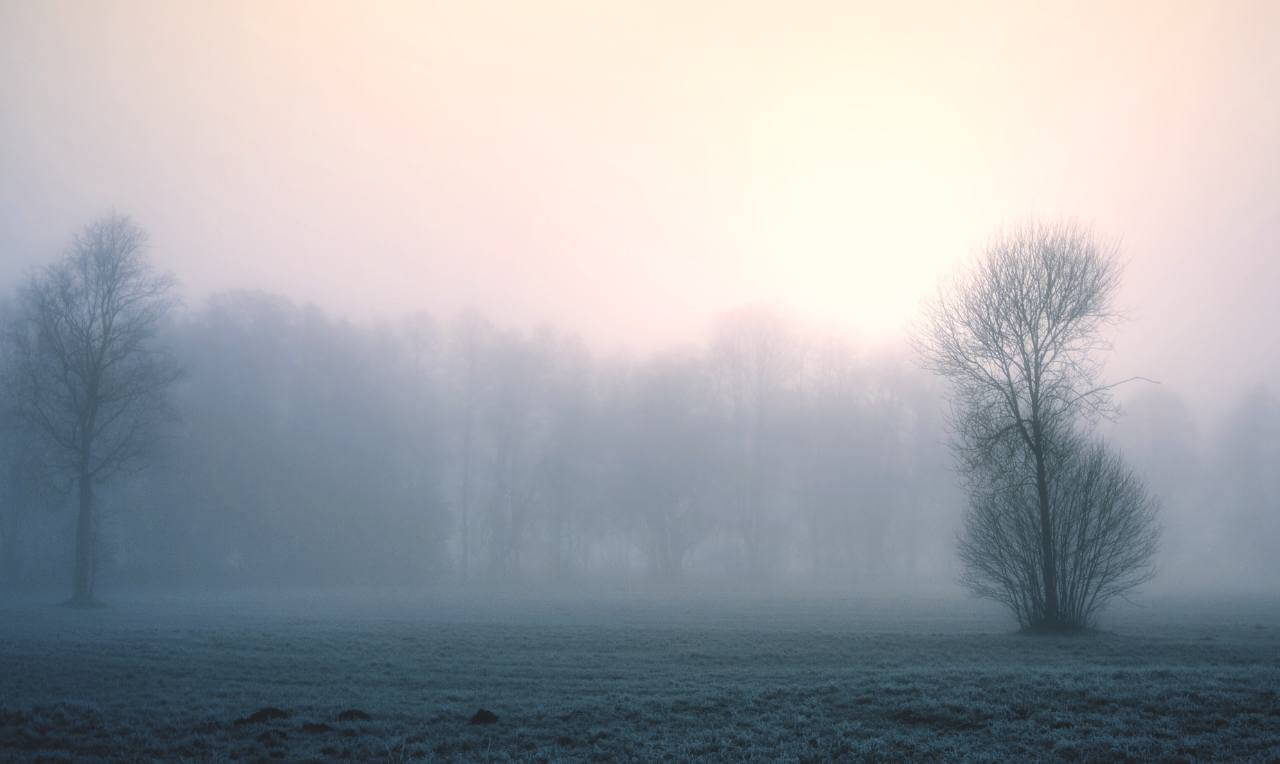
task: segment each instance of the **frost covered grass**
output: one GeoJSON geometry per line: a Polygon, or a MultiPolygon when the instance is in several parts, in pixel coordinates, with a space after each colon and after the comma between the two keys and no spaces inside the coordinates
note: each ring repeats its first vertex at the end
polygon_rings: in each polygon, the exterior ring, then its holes
{"type": "Polygon", "coordinates": [[[1280,757],[1280,608],[1276,601],[1158,601],[1112,613],[1099,632],[1081,636],[1019,636],[999,613],[969,599],[653,597],[597,598],[295,592],[289,595],[111,596],[108,609],[75,611],[36,601],[0,601],[0,759],[101,760],[358,759],[362,760],[861,759],[1269,760],[1280,757]],[[479,707],[498,714],[494,725],[466,724],[479,707]]]}

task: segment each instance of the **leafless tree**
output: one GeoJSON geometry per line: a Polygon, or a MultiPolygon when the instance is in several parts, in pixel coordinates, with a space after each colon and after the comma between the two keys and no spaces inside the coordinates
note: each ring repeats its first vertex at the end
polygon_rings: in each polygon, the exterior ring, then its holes
{"type": "Polygon", "coordinates": [[[452,452],[457,454],[458,468],[458,496],[456,511],[460,530],[458,567],[461,580],[466,582],[470,573],[470,558],[471,544],[470,533],[476,410],[482,343],[490,328],[477,313],[468,312],[461,315],[451,329],[450,380],[448,411],[452,412],[457,435],[452,452]]]}
{"type": "MultiPolygon", "coordinates": [[[[56,503],[58,493],[50,474],[47,449],[44,444],[35,440],[30,425],[21,417],[17,405],[15,375],[17,368],[16,346],[11,342],[0,342],[0,586],[16,586],[22,574],[20,555],[24,534],[38,509],[56,503]]],[[[0,297],[0,332],[13,326],[16,319],[13,302],[0,297]]]]}
{"type": "Polygon", "coordinates": [[[1054,452],[1050,473],[1050,497],[1053,510],[1050,532],[1055,564],[1054,579],[1057,583],[1056,618],[1049,619],[1043,581],[1043,564],[1037,491],[1034,483],[1009,478],[1019,473],[1019,464],[985,474],[985,486],[973,492],[960,543],[960,556],[965,566],[964,581],[973,592],[1006,605],[1026,629],[1044,629],[1088,626],[1105,603],[1151,580],[1159,533],[1156,521],[1156,503],[1138,477],[1104,444],[1074,439],[1054,452]]]}
{"type": "Polygon", "coordinates": [[[780,535],[775,518],[781,467],[785,455],[778,452],[780,413],[798,388],[804,352],[798,334],[787,316],[760,304],[732,312],[720,318],[708,353],[734,453],[729,469],[728,488],[735,493],[731,508],[743,545],[745,568],[750,577],[763,577],[778,561],[780,535]]]}
{"type": "Polygon", "coordinates": [[[969,270],[963,272],[930,303],[915,343],[927,366],[952,382],[952,433],[961,469],[972,480],[971,490],[978,491],[991,475],[1005,473],[1009,483],[1031,485],[1035,495],[1035,521],[1018,543],[1035,547],[1020,552],[1038,562],[1037,576],[1021,583],[1036,590],[1024,592],[1026,599],[1037,602],[1034,627],[1068,628],[1080,625],[1062,604],[1069,592],[1059,574],[1069,562],[1054,531],[1064,520],[1054,494],[1070,495],[1071,489],[1060,485],[1067,476],[1054,474],[1055,465],[1071,464],[1079,425],[1111,412],[1111,385],[1100,382],[1100,352],[1110,348],[1102,330],[1118,317],[1111,304],[1121,276],[1114,245],[1101,243],[1091,232],[1073,223],[1027,223],[996,238],[969,270]]]}
{"type": "Polygon", "coordinates": [[[126,216],[112,214],[92,222],[76,235],[65,257],[35,274],[20,292],[19,314],[10,333],[17,359],[15,386],[19,410],[57,453],[57,466],[76,483],[79,495],[71,604],[88,605],[94,601],[94,485],[118,471],[140,467],[149,450],[158,424],[168,412],[163,393],[180,375],[175,361],[156,341],[157,332],[175,302],[173,278],[156,272],[146,256],[147,234],[126,216]]]}
{"type": "Polygon", "coordinates": [[[703,369],[692,359],[673,354],[654,358],[638,371],[626,395],[628,399],[619,442],[618,503],[639,521],[637,531],[653,577],[670,581],[681,578],[686,559],[711,530],[711,518],[707,508],[709,489],[722,454],[718,452],[709,414],[709,384],[703,369]]]}

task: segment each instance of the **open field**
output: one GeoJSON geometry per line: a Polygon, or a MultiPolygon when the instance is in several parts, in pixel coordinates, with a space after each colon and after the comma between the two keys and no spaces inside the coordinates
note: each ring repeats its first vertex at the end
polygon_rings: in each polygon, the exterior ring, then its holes
{"type": "Polygon", "coordinates": [[[284,595],[113,596],[110,608],[77,612],[37,601],[0,601],[0,759],[361,759],[674,760],[987,759],[1280,759],[1280,608],[1275,601],[1144,601],[1144,608],[1117,608],[1096,634],[1073,637],[1018,636],[998,611],[965,599],[625,597],[487,597],[297,592],[284,595]],[[497,724],[471,727],[466,720],[481,706],[498,714],[497,724]],[[279,707],[288,717],[237,723],[263,707],[279,707]],[[348,708],[367,712],[368,720],[338,721],[348,708]]]}

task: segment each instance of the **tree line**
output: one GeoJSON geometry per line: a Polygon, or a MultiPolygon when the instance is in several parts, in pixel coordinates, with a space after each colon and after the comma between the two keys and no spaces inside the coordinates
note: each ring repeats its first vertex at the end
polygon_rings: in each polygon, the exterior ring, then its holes
{"type": "MultiPolygon", "coordinates": [[[[866,587],[949,579],[948,538],[937,533],[953,499],[939,427],[940,410],[929,380],[906,359],[858,350],[837,338],[806,331],[784,315],[759,306],[724,315],[704,344],[641,356],[592,354],[577,338],[549,328],[527,331],[497,326],[475,311],[437,321],[425,313],[382,325],[355,324],[262,292],[238,291],[213,296],[195,309],[175,312],[134,344],[150,349],[148,373],[134,376],[154,405],[131,433],[139,442],[107,468],[63,469],[29,451],[41,423],[11,416],[5,442],[14,444],[4,552],[9,578],[48,578],[67,563],[63,505],[85,506],[76,492],[85,483],[99,503],[76,551],[77,595],[92,597],[89,577],[104,569],[116,580],[208,579],[247,582],[581,581],[595,578],[673,582],[694,578],[761,586],[787,578],[866,587]]],[[[30,318],[31,284],[8,307],[10,327],[30,318]]],[[[10,397],[32,396],[33,388],[12,385],[10,397]]],[[[175,294],[169,289],[155,307],[169,308],[175,294]]],[[[97,224],[136,229],[126,218],[97,224]]]]}
{"type": "Polygon", "coordinates": [[[328,583],[709,582],[756,588],[794,580],[849,588],[963,582],[976,593],[1004,604],[1026,629],[1087,627],[1106,602],[1149,581],[1156,572],[1161,497],[1173,508],[1173,560],[1195,560],[1193,536],[1216,538],[1242,552],[1242,571],[1265,568],[1276,529],[1272,511],[1280,409],[1265,388],[1249,394],[1215,441],[1220,467],[1196,473],[1185,466],[1192,444],[1176,394],[1140,392],[1133,426],[1118,417],[1114,383],[1100,374],[1120,271],[1115,248],[1075,223],[1029,223],[1002,233],[930,301],[914,337],[916,359],[863,350],[762,306],[723,315],[704,342],[642,356],[594,353],[571,334],[497,326],[475,311],[439,320],[425,313],[390,323],[360,325],[264,292],[234,291],[213,296],[193,310],[178,310],[177,283],[147,260],[145,232],[125,216],[109,215],[82,229],[63,257],[30,277],[0,308],[0,469],[0,574],[8,584],[40,582],[70,568],[74,604],[94,604],[95,581],[221,581],[232,583],[328,583]],[[945,401],[926,369],[948,383],[945,401]],[[1136,471],[1115,444],[1136,455],[1136,471]]]}

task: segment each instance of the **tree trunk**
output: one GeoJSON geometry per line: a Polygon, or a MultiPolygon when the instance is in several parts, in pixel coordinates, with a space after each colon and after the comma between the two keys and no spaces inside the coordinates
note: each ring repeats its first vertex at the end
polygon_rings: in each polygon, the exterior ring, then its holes
{"type": "Polygon", "coordinates": [[[1040,524],[1040,534],[1045,607],[1044,616],[1044,626],[1054,628],[1060,625],[1054,549],[1047,473],[1042,454],[1036,454],[1036,471],[1040,524]]]}
{"type": "Polygon", "coordinates": [[[78,479],[79,495],[79,505],[76,528],[76,548],[73,571],[73,591],[71,603],[77,605],[84,605],[93,602],[93,579],[92,575],[94,542],[93,535],[93,500],[92,479],[87,470],[81,469],[78,479]]]}
{"type": "Polygon", "coordinates": [[[470,512],[471,450],[471,440],[470,423],[468,423],[464,440],[462,473],[461,524],[461,543],[460,566],[461,580],[465,584],[468,578],[470,567],[469,557],[470,551],[470,536],[469,532],[470,512]]]}

